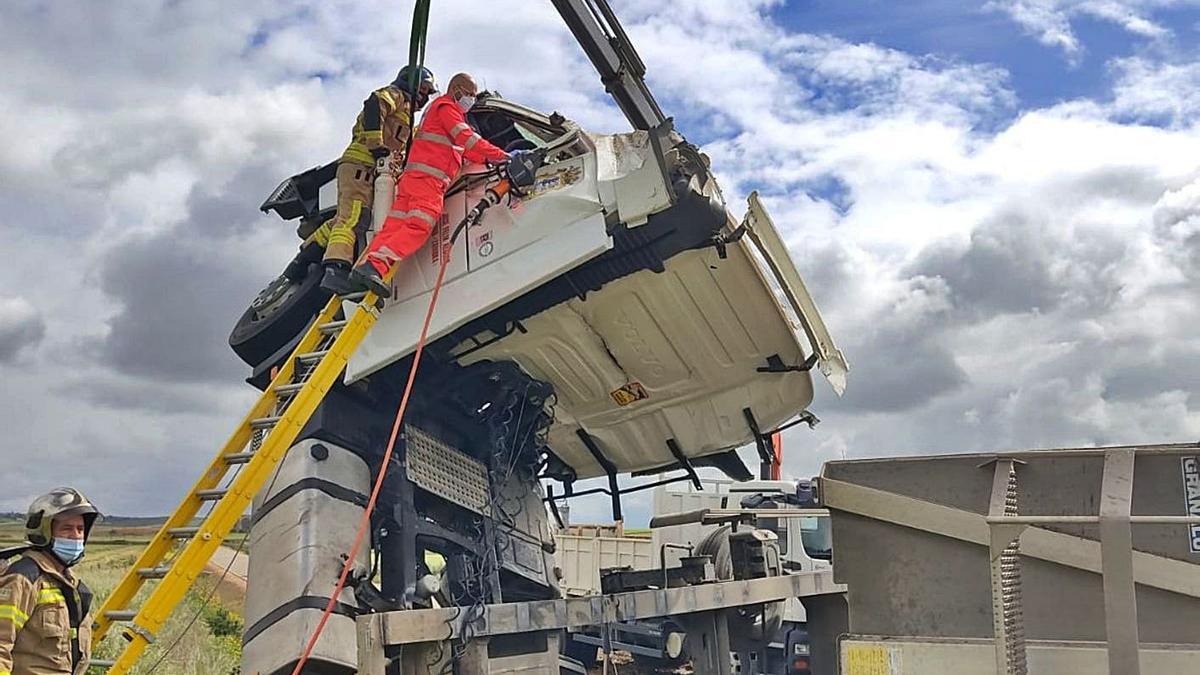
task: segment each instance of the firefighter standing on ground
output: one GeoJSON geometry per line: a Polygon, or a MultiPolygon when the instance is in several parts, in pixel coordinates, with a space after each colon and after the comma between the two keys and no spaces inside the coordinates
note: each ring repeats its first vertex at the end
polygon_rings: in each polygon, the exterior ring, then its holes
{"type": "Polygon", "coordinates": [[[83,675],[87,669],[91,648],[91,591],[70,569],[82,559],[87,537],[99,513],[81,493],[71,488],[58,488],[34,500],[28,512],[26,523],[26,546],[5,552],[12,556],[0,562],[0,675],[83,675]]]}
{"type": "MultiPolygon", "coordinates": [[[[402,158],[410,136],[410,114],[414,95],[411,80],[412,66],[405,66],[392,83],[371,93],[364,103],[353,130],[351,142],[338,162],[336,181],[338,198],[336,216],[315,231],[306,241],[305,246],[312,244],[324,248],[323,263],[326,269],[322,287],[335,292],[344,291],[346,276],[355,257],[357,238],[365,234],[370,225],[376,161],[391,154],[402,158]]],[[[436,89],[433,73],[422,67],[415,90],[416,110],[422,109],[436,89]]]]}
{"type": "Polygon", "coordinates": [[[466,162],[503,162],[509,159],[508,153],[484,139],[467,124],[465,114],[475,103],[478,87],[471,75],[460,72],[450,80],[446,93],[433,101],[424,115],[409,152],[406,167],[397,185],[397,195],[391,210],[380,231],[368,246],[365,256],[354,268],[349,277],[349,291],[371,290],[382,297],[390,297],[391,290],[382,279],[398,261],[410,256],[423,245],[442,213],[444,193],[466,162]]]}

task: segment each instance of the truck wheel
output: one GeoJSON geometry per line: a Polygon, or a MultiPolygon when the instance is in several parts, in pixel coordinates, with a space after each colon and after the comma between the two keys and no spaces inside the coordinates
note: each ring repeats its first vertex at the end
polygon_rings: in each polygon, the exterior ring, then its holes
{"type": "Polygon", "coordinates": [[[324,268],[318,263],[308,264],[306,275],[297,282],[282,274],[267,285],[258,295],[235,325],[229,337],[229,344],[236,354],[249,365],[255,366],[272,355],[307,326],[315,314],[320,311],[330,297],[330,293],[320,288],[324,268]]]}
{"type": "MultiPolygon", "coordinates": [[[[731,645],[737,644],[736,649],[756,649],[770,642],[778,632],[782,625],[785,601],[743,608],[729,617],[729,629],[731,645]]],[[[695,547],[695,555],[708,555],[712,557],[717,578],[722,581],[734,579],[731,553],[730,536],[733,528],[729,525],[724,525],[710,532],[695,547]]],[[[778,574],[781,567],[777,564],[770,566],[772,574],[778,574]]]]}

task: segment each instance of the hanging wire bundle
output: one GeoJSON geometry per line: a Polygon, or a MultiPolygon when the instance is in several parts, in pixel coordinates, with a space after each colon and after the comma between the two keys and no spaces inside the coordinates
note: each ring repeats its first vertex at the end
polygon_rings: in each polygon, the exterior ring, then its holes
{"type": "Polygon", "coordinates": [[[488,465],[490,501],[485,511],[491,514],[492,528],[483,517],[473,518],[472,525],[474,538],[482,555],[476,558],[468,558],[465,563],[469,568],[459,591],[452,599],[462,610],[447,623],[462,622],[462,634],[452,649],[451,659],[443,666],[442,674],[449,673],[464,654],[467,646],[474,637],[475,624],[483,617],[488,602],[500,600],[492,597],[493,579],[497,578],[502,564],[512,547],[511,535],[497,530],[519,529],[519,519],[525,508],[524,494],[506,495],[506,489],[514,477],[523,485],[536,483],[538,470],[547,447],[547,437],[554,420],[556,398],[549,384],[528,379],[520,392],[505,390],[501,399],[486,407],[485,419],[492,452],[488,465]]]}

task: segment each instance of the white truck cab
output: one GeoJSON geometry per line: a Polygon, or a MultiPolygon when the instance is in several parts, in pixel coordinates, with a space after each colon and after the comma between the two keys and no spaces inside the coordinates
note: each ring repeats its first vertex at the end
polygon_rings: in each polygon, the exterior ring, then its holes
{"type": "MultiPolygon", "coordinates": [[[[656,488],[653,497],[653,513],[655,517],[704,510],[735,512],[741,510],[757,511],[759,528],[773,531],[777,534],[781,556],[788,570],[805,571],[830,567],[832,559],[830,522],[828,510],[813,506],[808,481],[759,480],[739,482],[725,479],[700,479],[704,490],[697,490],[690,482],[656,488]],[[759,506],[747,506],[742,503],[760,494],[765,498],[759,506]],[[773,518],[763,512],[768,509],[780,509],[785,517],[773,518]],[[780,504],[783,498],[794,497],[793,504],[780,504]]],[[[698,523],[653,528],[652,537],[656,551],[664,544],[695,545],[717,526],[698,523]]],[[[685,552],[668,550],[667,563],[676,563],[685,552]]]]}
{"type": "MultiPolygon", "coordinates": [[[[739,482],[721,479],[701,479],[702,490],[698,490],[689,482],[684,489],[677,484],[659,487],[654,491],[652,530],[653,549],[663,551],[668,565],[679,564],[680,557],[688,554],[678,546],[695,547],[721,525],[704,523],[699,521],[725,516],[754,515],[755,527],[776,533],[783,570],[788,573],[802,573],[832,568],[832,538],[830,513],[827,509],[817,507],[813,499],[811,481],[757,480],[739,482]],[[653,527],[654,522],[687,513],[695,514],[690,523],[653,527]]],[[[753,665],[751,672],[788,673],[808,673],[809,645],[806,610],[798,598],[791,598],[783,602],[781,626],[771,639],[765,652],[766,663],[753,665]]]]}

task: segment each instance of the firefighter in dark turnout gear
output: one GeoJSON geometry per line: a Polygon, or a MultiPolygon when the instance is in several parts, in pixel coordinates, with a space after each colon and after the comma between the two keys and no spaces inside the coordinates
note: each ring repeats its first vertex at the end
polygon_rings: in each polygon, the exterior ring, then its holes
{"type": "Polygon", "coordinates": [[[469,73],[458,73],[449,81],[447,93],[435,99],[424,116],[415,137],[405,170],[397,183],[397,192],[388,217],[366,250],[365,258],[354,267],[347,286],[330,290],[341,293],[369,290],[384,298],[390,297],[391,289],[383,280],[393,265],[416,252],[427,240],[443,212],[445,191],[459,174],[465,162],[507,162],[511,155],[480,136],[468,123],[465,116],[475,103],[479,85],[469,73]]]}
{"type": "Polygon", "coordinates": [[[422,68],[415,89],[411,84],[412,67],[406,65],[391,84],[374,91],[367,98],[353,128],[351,141],[339,160],[336,174],[337,194],[337,209],[335,217],[318,228],[305,242],[305,246],[313,244],[324,248],[325,281],[322,285],[340,286],[357,252],[357,243],[370,227],[376,161],[390,155],[402,163],[410,135],[412,101],[415,96],[418,111],[437,90],[433,75],[428,69],[422,68]]]}
{"type": "Polygon", "coordinates": [[[58,488],[32,501],[26,520],[26,544],[0,552],[0,675],[83,675],[87,670],[91,651],[92,593],[70,568],[83,558],[84,545],[99,512],[81,493],[72,488],[58,488]]]}

